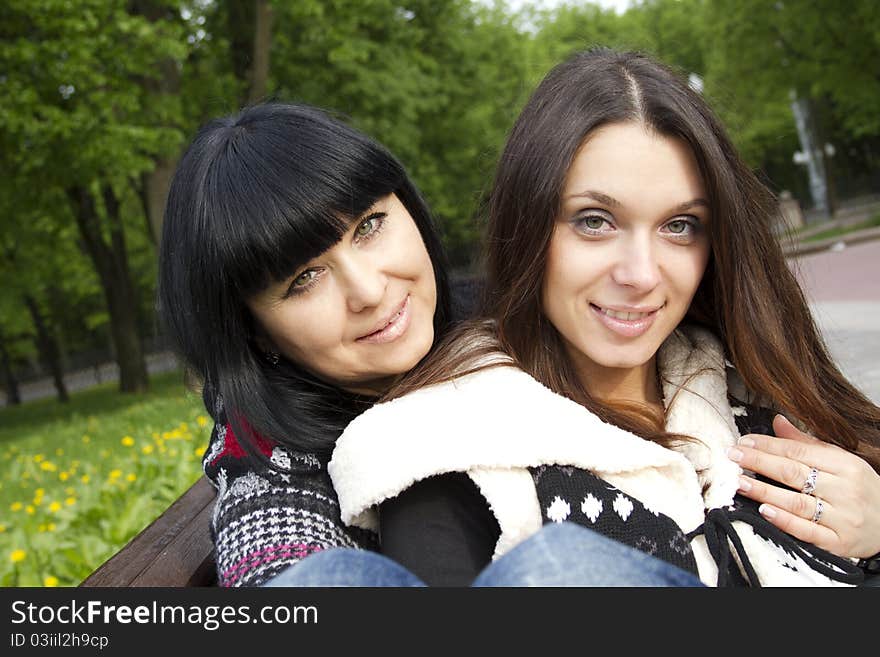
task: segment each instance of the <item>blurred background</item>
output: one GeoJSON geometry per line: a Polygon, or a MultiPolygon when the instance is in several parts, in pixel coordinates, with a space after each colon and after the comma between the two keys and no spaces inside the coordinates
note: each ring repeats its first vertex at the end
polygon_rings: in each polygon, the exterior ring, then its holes
{"type": "Polygon", "coordinates": [[[158,328],[154,309],[157,247],[167,187],[182,149],[202,122],[264,99],[296,100],[331,109],[385,144],[402,160],[440,221],[456,272],[468,273],[479,243],[481,200],[492,178],[496,156],[526,97],[550,67],[575,50],[598,44],[641,49],[680,69],[715,107],[745,158],[779,197],[785,220],[775,227],[842,367],[876,401],[880,401],[880,294],[877,289],[880,219],[880,4],[873,0],[662,0],[589,2],[454,0],[4,0],[0,6],[0,450],[0,585],[75,585],[151,520],[200,475],[200,460],[211,426],[198,396],[183,387],[183,377],[158,328]]]}

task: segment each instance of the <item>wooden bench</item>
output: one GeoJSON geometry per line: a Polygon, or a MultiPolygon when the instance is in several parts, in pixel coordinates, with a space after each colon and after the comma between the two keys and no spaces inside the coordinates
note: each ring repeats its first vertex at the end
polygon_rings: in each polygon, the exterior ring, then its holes
{"type": "Polygon", "coordinates": [[[212,542],[208,530],[216,491],[204,475],[162,514],[118,552],[87,577],[80,585],[84,587],[191,587],[216,585],[216,569],[212,542]]]}

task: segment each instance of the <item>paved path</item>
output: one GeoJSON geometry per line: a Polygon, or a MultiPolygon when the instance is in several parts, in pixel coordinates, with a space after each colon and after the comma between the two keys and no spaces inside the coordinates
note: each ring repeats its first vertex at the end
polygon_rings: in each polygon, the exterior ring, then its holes
{"type": "Polygon", "coordinates": [[[880,404],[880,239],[804,256],[789,261],[791,268],[801,282],[823,335],[833,356],[844,373],[875,403],[880,404]]]}

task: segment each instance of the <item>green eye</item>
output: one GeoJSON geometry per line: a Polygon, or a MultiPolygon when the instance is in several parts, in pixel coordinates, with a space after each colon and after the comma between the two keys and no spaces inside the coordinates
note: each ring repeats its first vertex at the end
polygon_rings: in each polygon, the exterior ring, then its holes
{"type": "Polygon", "coordinates": [[[682,234],[687,230],[688,226],[688,222],[681,220],[676,220],[669,223],[668,227],[671,233],[678,234],[682,234]]]}
{"type": "Polygon", "coordinates": [[[293,282],[294,286],[300,287],[305,285],[309,283],[314,276],[314,272],[311,270],[306,270],[297,277],[293,282]]]}
{"type": "Polygon", "coordinates": [[[374,227],[374,218],[369,218],[359,224],[356,230],[356,235],[359,237],[363,237],[371,233],[374,227]]]}
{"type": "Polygon", "coordinates": [[[585,226],[590,229],[595,230],[601,229],[605,222],[605,220],[601,218],[597,217],[588,217],[584,219],[585,226]]]}

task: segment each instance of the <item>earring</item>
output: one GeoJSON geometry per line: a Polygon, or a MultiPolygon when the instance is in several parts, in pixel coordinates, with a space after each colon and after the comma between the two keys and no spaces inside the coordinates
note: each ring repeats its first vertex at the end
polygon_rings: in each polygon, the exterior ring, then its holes
{"type": "Polygon", "coordinates": [[[280,357],[279,353],[273,351],[263,352],[266,359],[271,365],[275,366],[279,363],[280,357]]]}

